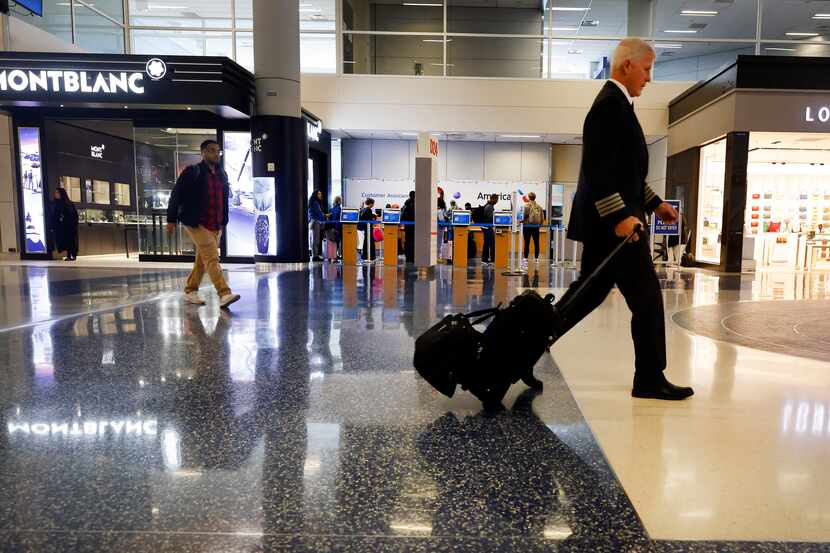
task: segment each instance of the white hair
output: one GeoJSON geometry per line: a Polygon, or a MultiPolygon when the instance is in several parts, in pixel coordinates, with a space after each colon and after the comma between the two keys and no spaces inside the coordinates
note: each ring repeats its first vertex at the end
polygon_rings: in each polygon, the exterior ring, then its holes
{"type": "Polygon", "coordinates": [[[624,38],[614,50],[611,67],[613,71],[617,71],[623,66],[626,61],[639,61],[649,54],[654,55],[656,50],[647,42],[638,38],[624,38]]]}

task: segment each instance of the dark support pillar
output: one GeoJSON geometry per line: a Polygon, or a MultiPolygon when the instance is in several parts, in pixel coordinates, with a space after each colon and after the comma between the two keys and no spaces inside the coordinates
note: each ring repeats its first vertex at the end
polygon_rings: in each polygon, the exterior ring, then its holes
{"type": "Polygon", "coordinates": [[[749,137],[749,132],[732,132],[727,134],[725,170],[723,219],[721,239],[721,269],[727,272],[741,272],[741,267],[744,233],[747,187],[747,176],[749,137]]]}
{"type": "Polygon", "coordinates": [[[269,224],[276,229],[275,244],[270,245],[268,255],[259,255],[254,258],[259,261],[290,262],[308,262],[308,230],[306,222],[306,189],[307,153],[305,124],[301,114],[300,95],[299,8],[296,0],[253,0],[254,24],[254,45],[257,111],[252,123],[253,159],[252,167],[257,190],[256,178],[274,178],[274,212],[269,224]]]}

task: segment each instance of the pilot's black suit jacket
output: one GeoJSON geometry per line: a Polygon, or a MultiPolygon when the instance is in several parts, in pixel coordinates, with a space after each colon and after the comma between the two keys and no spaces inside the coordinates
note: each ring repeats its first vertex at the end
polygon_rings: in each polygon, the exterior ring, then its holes
{"type": "Polygon", "coordinates": [[[568,238],[585,243],[593,242],[607,243],[614,240],[613,230],[616,224],[629,216],[635,216],[642,219],[663,201],[645,184],[649,160],[647,145],[640,125],[632,106],[622,91],[615,83],[608,81],[598,94],[585,120],[583,131],[583,149],[579,181],[572,208],[568,228],[568,238]]]}

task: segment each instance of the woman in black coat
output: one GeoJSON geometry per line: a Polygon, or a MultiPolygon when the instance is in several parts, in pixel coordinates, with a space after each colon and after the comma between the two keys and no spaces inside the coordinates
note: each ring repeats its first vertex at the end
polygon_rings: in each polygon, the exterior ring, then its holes
{"type": "Polygon", "coordinates": [[[65,189],[59,187],[54,191],[51,215],[51,227],[54,234],[55,249],[59,252],[63,251],[67,252],[64,260],[75,261],[78,251],[78,224],[79,220],[77,210],[73,203],[69,198],[65,189]]]}

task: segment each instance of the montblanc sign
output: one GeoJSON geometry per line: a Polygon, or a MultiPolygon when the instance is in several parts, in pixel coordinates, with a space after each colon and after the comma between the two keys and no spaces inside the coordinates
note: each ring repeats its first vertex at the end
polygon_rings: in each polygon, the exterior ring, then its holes
{"type": "Polygon", "coordinates": [[[148,61],[143,72],[135,71],[123,71],[119,72],[97,71],[58,70],[42,69],[35,70],[17,69],[7,69],[0,71],[0,92],[31,92],[96,94],[101,96],[123,94],[141,95],[145,93],[145,76],[154,81],[161,80],[167,73],[166,64],[157,57],[148,61]]]}

